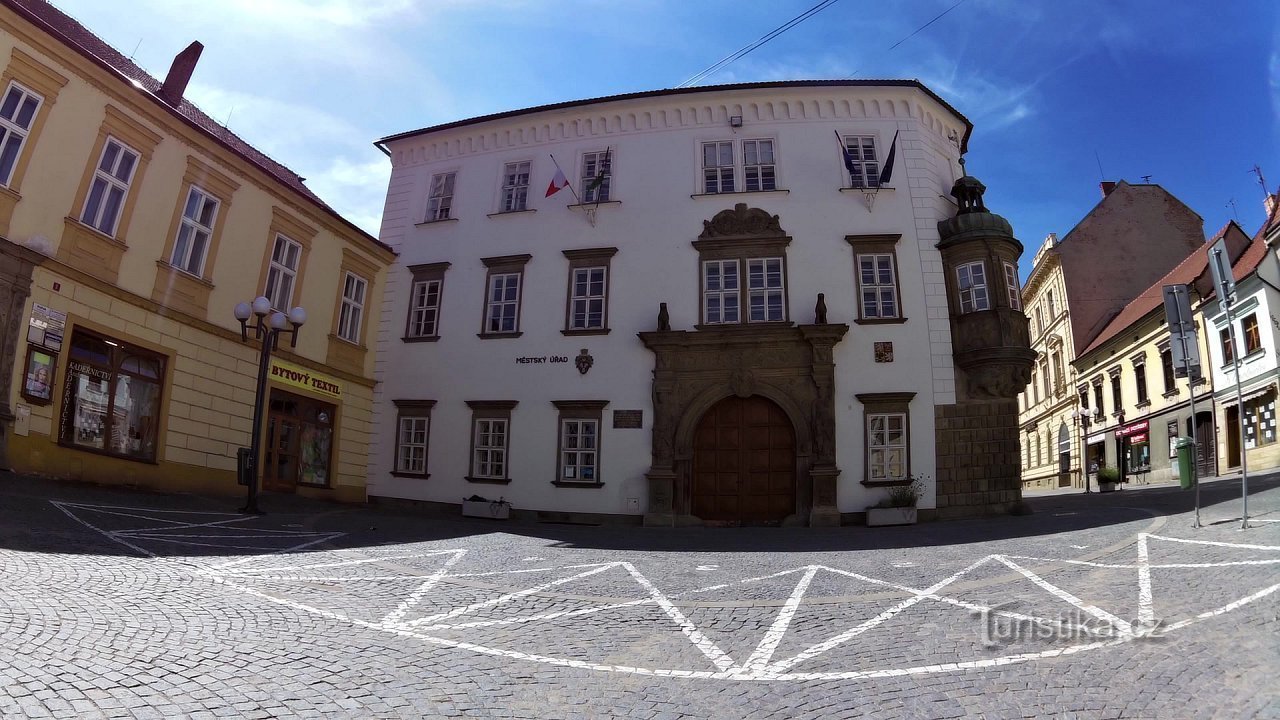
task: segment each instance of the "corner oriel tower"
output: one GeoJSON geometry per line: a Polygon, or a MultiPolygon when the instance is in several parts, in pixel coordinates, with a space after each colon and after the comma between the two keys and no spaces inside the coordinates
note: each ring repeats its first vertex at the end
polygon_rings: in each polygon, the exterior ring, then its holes
{"type": "Polygon", "coordinates": [[[938,460],[937,505],[940,518],[1011,511],[1021,498],[1017,395],[1028,383],[1035,353],[1030,349],[1028,320],[1021,307],[1017,264],[1024,247],[1014,236],[1008,220],[986,209],[983,200],[984,186],[977,178],[967,175],[956,180],[951,192],[959,205],[956,216],[938,223],[941,251],[946,279],[957,393],[957,404],[936,406],[938,460]]]}

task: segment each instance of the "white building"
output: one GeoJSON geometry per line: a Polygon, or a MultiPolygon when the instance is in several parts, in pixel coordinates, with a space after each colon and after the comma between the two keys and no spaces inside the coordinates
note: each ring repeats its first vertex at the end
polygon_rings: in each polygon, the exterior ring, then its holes
{"type": "Polygon", "coordinates": [[[713,522],[832,524],[851,520],[912,477],[921,479],[924,516],[1005,510],[1018,500],[1017,401],[1032,360],[1017,297],[1016,261],[1021,249],[1004,220],[981,207],[981,186],[957,162],[973,127],[945,102],[916,81],[799,81],[655,91],[513,111],[394,135],[379,141],[394,162],[380,238],[400,254],[388,281],[380,327],[370,496],[455,505],[476,494],[549,520],[642,520],[650,524],[713,522]],[[559,166],[572,185],[553,194],[559,166]],[[953,329],[962,325],[967,341],[952,346],[953,329]]]}

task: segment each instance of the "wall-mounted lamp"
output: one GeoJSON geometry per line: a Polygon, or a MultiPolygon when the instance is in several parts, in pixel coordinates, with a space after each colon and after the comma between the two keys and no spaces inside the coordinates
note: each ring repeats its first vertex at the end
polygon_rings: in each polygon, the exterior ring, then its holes
{"type": "Polygon", "coordinates": [[[730,116],[729,121],[730,126],[734,128],[738,128],[743,126],[743,118],[739,114],[734,116],[730,116]]]}

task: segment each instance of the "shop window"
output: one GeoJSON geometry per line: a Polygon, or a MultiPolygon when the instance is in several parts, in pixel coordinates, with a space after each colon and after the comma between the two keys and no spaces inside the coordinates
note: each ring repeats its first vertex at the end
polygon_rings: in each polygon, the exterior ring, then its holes
{"type": "Polygon", "coordinates": [[[1274,443],[1276,439],[1276,430],[1275,395],[1270,393],[1262,397],[1246,400],[1244,421],[1245,431],[1245,447],[1249,449],[1274,443]]]}
{"type": "Polygon", "coordinates": [[[1150,446],[1148,434],[1144,432],[1129,437],[1125,439],[1126,455],[1126,473],[1141,473],[1150,471],[1150,446]]]}
{"type": "Polygon", "coordinates": [[[267,423],[262,475],[263,490],[291,493],[298,484],[316,487],[330,487],[333,430],[336,409],[333,405],[272,388],[267,409],[267,423]]]}
{"type": "Polygon", "coordinates": [[[608,401],[552,401],[559,411],[559,426],[557,476],[554,484],[564,486],[601,484],[600,467],[600,435],[602,412],[608,401]]]}
{"type": "Polygon", "coordinates": [[[160,402],[166,361],[164,357],[119,341],[78,329],[73,332],[63,394],[59,438],[62,444],[140,461],[155,462],[160,424],[160,402]]]}

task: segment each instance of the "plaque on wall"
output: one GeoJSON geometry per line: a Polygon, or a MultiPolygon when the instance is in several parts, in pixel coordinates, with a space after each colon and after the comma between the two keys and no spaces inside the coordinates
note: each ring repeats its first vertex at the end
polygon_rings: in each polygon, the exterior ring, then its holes
{"type": "Polygon", "coordinates": [[[613,410],[613,429],[640,429],[643,427],[642,410],[613,410]]]}

